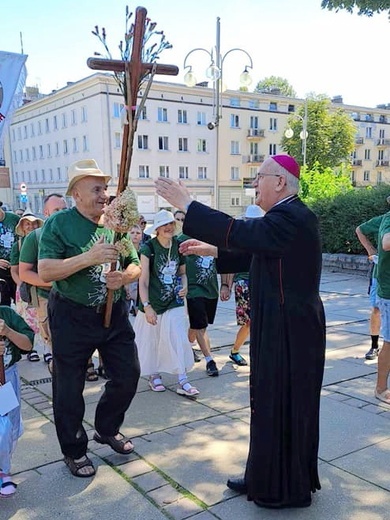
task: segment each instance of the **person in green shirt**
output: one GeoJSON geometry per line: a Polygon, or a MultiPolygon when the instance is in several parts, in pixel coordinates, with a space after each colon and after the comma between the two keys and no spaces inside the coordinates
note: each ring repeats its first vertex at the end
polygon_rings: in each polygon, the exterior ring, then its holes
{"type": "Polygon", "coordinates": [[[10,256],[12,247],[17,238],[15,229],[19,221],[20,217],[11,212],[5,211],[0,206],[0,279],[2,279],[6,282],[2,290],[2,305],[6,305],[10,306],[13,299],[15,301],[16,285],[12,278],[10,270],[10,256]]]}
{"type": "Polygon", "coordinates": [[[67,195],[74,197],[75,207],[55,213],[46,222],[42,231],[39,246],[38,275],[45,283],[52,282],[48,305],[49,325],[52,337],[53,357],[53,406],[56,431],[65,462],[72,474],[78,477],[92,477],[96,472],[92,462],[86,455],[88,440],[83,424],[85,406],[83,396],[87,363],[95,349],[99,350],[109,379],[105,385],[105,389],[96,407],[94,440],[98,443],[107,444],[118,453],[127,455],[134,450],[133,443],[119,432],[125,415],[136,392],[140,371],[134,331],[129,321],[123,294],[123,286],[136,280],[140,274],[139,262],[135,249],[130,245],[130,254],[124,258],[120,257],[117,246],[113,242],[114,232],[102,226],[104,209],[108,200],[107,185],[111,177],[101,171],[94,160],[88,159],[71,164],[68,171],[69,180],[67,195]],[[104,312],[109,288],[114,292],[111,320],[107,328],[104,324],[104,312]],[[116,269],[110,272],[110,264],[117,264],[119,260],[123,261],[123,270],[116,269]]]}
{"type": "Polygon", "coordinates": [[[0,450],[2,455],[0,461],[0,497],[7,497],[13,495],[16,491],[17,485],[13,482],[10,474],[12,455],[16,447],[18,438],[22,435],[23,429],[21,417],[20,396],[20,381],[17,367],[17,363],[21,358],[23,354],[27,353],[32,350],[34,339],[34,334],[32,330],[24,320],[14,310],[7,306],[0,305],[0,356],[3,356],[5,372],[5,381],[11,383],[19,403],[19,406],[8,412],[7,416],[11,425],[11,432],[12,446],[9,452],[4,453],[4,447],[0,450]]]}
{"type": "MultiPolygon", "coordinates": [[[[36,310],[38,322],[39,331],[44,343],[44,360],[48,365],[50,373],[52,372],[52,349],[50,331],[48,325],[47,307],[48,297],[51,287],[51,283],[46,283],[40,279],[37,272],[38,254],[38,246],[40,238],[40,231],[35,231],[29,234],[24,238],[20,252],[19,265],[19,276],[21,280],[37,288],[37,296],[38,306],[36,310]]],[[[46,196],[44,200],[44,216],[47,218],[57,212],[67,208],[66,202],[64,198],[61,194],[53,193],[46,196]]]]}

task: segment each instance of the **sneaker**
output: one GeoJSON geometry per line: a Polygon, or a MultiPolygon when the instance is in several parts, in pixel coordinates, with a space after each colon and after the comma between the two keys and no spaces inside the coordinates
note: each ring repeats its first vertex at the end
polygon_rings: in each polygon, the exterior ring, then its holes
{"type": "Polygon", "coordinates": [[[377,348],[372,348],[366,353],[365,358],[365,359],[370,360],[375,360],[378,356],[379,349],[377,348]]]}
{"type": "Polygon", "coordinates": [[[201,361],[201,357],[200,356],[197,352],[196,350],[192,349],[193,351],[194,362],[197,363],[199,363],[201,361]]]}
{"type": "Polygon", "coordinates": [[[229,356],[230,359],[236,364],[240,366],[247,366],[248,364],[247,362],[239,352],[235,353],[231,352],[229,356]]]}
{"type": "Polygon", "coordinates": [[[206,367],[206,371],[208,376],[214,377],[219,376],[219,372],[215,362],[214,360],[210,360],[207,364],[206,367]]]}

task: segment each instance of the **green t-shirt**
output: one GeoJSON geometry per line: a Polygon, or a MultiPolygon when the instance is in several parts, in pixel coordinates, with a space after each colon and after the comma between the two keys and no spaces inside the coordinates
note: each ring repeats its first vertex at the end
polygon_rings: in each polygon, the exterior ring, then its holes
{"type": "MultiPolygon", "coordinates": [[[[360,231],[366,236],[371,236],[374,240],[374,244],[377,245],[378,239],[378,234],[379,230],[382,220],[385,215],[380,215],[369,220],[363,223],[359,226],[360,231]]],[[[375,263],[372,272],[372,277],[377,279],[377,271],[378,267],[375,263]]]]}
{"type": "MultiPolygon", "coordinates": [[[[38,228],[30,233],[24,238],[21,250],[20,251],[19,262],[22,262],[37,265],[38,259],[38,246],[42,229],[38,228]]],[[[47,299],[51,288],[50,287],[37,287],[37,294],[47,299]]]]}
{"type": "Polygon", "coordinates": [[[0,223],[0,258],[9,261],[10,257],[11,249],[14,243],[17,239],[17,236],[15,232],[15,229],[19,221],[19,217],[11,212],[5,212],[5,217],[0,223]]]}
{"type": "MultiPolygon", "coordinates": [[[[17,332],[24,334],[29,338],[32,343],[34,342],[34,332],[28,325],[21,316],[8,306],[0,306],[0,319],[3,319],[8,326],[17,332]]],[[[21,350],[7,338],[5,340],[4,367],[8,368],[20,360],[22,353],[27,355],[27,352],[21,350]]]]}
{"type": "MultiPolygon", "coordinates": [[[[140,254],[148,257],[151,265],[149,280],[149,291],[148,295],[149,301],[157,314],[161,314],[170,309],[184,305],[184,301],[177,301],[175,290],[179,282],[179,277],[178,273],[179,267],[185,263],[185,259],[179,252],[179,244],[177,238],[173,236],[171,248],[166,248],[162,246],[156,237],[140,247],[140,254]]],[[[139,309],[143,311],[143,306],[141,301],[139,309]]]]}
{"type": "Polygon", "coordinates": [[[10,252],[10,256],[9,261],[12,267],[13,266],[17,266],[19,263],[20,254],[21,246],[23,242],[25,237],[17,237],[15,242],[13,244],[10,252]]]}
{"type": "MultiPolygon", "coordinates": [[[[96,224],[79,213],[75,207],[54,214],[46,221],[41,234],[39,245],[39,259],[65,259],[79,255],[89,250],[98,240],[102,236],[106,237],[107,242],[113,242],[114,232],[96,224]]],[[[97,306],[106,303],[107,290],[104,278],[104,265],[100,264],[87,267],[62,280],[53,282],[53,288],[65,297],[86,306],[97,306]]],[[[132,243],[130,256],[122,259],[124,268],[132,263],[139,265],[138,256],[132,243]]],[[[114,301],[118,300],[122,293],[122,289],[114,292],[114,301]]]]}
{"type": "Polygon", "coordinates": [[[378,249],[377,282],[378,280],[377,292],[378,296],[385,299],[390,299],[390,251],[384,251],[382,245],[382,240],[385,234],[390,233],[390,212],[382,216],[382,220],[379,228],[378,237],[378,249]]]}
{"type": "MultiPolygon", "coordinates": [[[[218,299],[218,283],[215,257],[209,256],[190,255],[185,257],[186,267],[186,271],[188,282],[188,291],[187,298],[190,299],[200,297],[211,299],[218,299]]],[[[178,236],[179,243],[191,238],[184,234],[178,236]]]]}

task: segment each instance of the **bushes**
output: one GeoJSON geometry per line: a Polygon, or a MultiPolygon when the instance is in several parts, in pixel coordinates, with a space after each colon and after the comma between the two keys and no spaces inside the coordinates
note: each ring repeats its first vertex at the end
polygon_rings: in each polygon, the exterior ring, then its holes
{"type": "MultiPolygon", "coordinates": [[[[389,211],[390,207],[386,200],[390,193],[390,186],[386,185],[381,185],[374,187],[355,189],[346,193],[337,195],[333,198],[322,198],[308,203],[319,219],[323,245],[323,252],[332,253],[366,254],[366,253],[356,236],[355,230],[358,225],[376,216],[380,215],[389,211]]],[[[375,243],[375,237],[373,237],[375,243]]]]}

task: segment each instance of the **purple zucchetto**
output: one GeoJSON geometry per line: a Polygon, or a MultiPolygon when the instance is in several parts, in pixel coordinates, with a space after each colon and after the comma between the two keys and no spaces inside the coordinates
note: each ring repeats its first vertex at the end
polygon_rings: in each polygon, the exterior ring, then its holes
{"type": "Polygon", "coordinates": [[[272,159],[284,168],[290,173],[299,179],[300,175],[300,167],[296,160],[292,157],[288,155],[275,155],[270,157],[272,159]]]}

